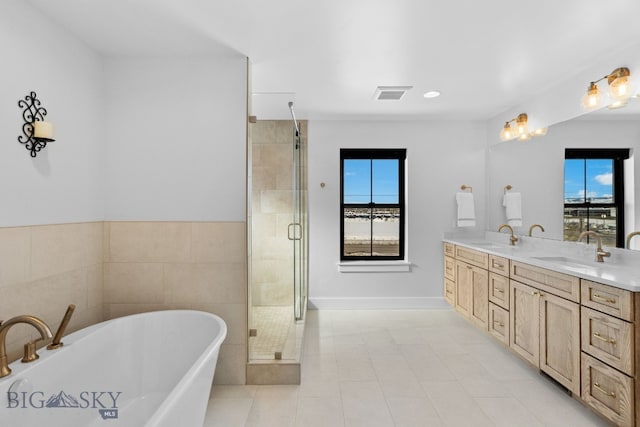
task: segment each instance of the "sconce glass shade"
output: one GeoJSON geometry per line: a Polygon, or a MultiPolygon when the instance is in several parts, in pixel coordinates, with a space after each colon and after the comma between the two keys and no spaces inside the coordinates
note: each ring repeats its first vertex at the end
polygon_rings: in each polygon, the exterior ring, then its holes
{"type": "Polygon", "coordinates": [[[530,133],[534,136],[543,136],[547,134],[548,128],[544,127],[536,129],[533,131],[530,133]]]}
{"type": "Polygon", "coordinates": [[[517,116],[516,121],[516,131],[519,137],[521,136],[529,133],[528,128],[528,118],[526,114],[522,113],[517,116]]]}
{"type": "Polygon", "coordinates": [[[503,128],[500,133],[500,137],[502,141],[507,141],[512,139],[516,136],[515,133],[511,127],[509,122],[506,122],[503,128]]]}
{"type": "Polygon", "coordinates": [[[630,97],[632,92],[629,80],[630,72],[628,68],[623,67],[615,70],[608,76],[609,88],[609,92],[611,97],[619,101],[625,101],[630,97]]]}
{"type": "Polygon", "coordinates": [[[591,82],[588,89],[587,93],[583,96],[582,100],[582,104],[585,109],[590,110],[597,108],[600,104],[601,98],[600,92],[597,85],[593,82],[591,82]]]}
{"type": "Polygon", "coordinates": [[[519,135],[518,136],[518,140],[521,141],[527,141],[530,139],[531,139],[532,134],[530,133],[524,133],[519,135]]]}
{"type": "Polygon", "coordinates": [[[35,121],[33,124],[33,138],[43,141],[51,142],[54,141],[53,136],[53,126],[51,122],[41,121],[35,121]]]}

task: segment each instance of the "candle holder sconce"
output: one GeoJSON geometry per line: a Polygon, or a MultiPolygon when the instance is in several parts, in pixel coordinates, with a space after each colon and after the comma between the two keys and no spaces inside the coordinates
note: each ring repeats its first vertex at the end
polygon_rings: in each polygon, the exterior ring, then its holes
{"type": "Polygon", "coordinates": [[[38,152],[45,148],[47,143],[55,141],[52,137],[53,133],[52,123],[43,120],[47,114],[47,110],[41,106],[41,102],[33,90],[23,99],[18,101],[18,106],[22,109],[22,113],[24,122],[22,126],[22,131],[23,135],[18,136],[18,142],[25,145],[25,148],[30,151],[30,156],[35,158],[38,152]]]}

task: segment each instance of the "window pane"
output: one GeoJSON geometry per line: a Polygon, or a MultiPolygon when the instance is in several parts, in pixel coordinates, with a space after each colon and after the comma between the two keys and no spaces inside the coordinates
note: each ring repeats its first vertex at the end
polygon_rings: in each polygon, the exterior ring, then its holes
{"type": "Polygon", "coordinates": [[[576,241],[581,233],[588,230],[597,232],[601,237],[603,245],[612,247],[616,247],[616,234],[617,230],[616,223],[616,207],[578,207],[574,208],[564,208],[564,241],[576,241]]]}
{"type": "Polygon", "coordinates": [[[343,173],[344,187],[343,193],[344,197],[343,203],[348,204],[359,203],[363,203],[367,204],[371,202],[371,160],[353,159],[344,159],[343,173]]]}
{"type": "Polygon", "coordinates": [[[584,177],[585,173],[584,169],[585,161],[584,159],[565,159],[564,195],[565,203],[584,203],[585,193],[584,177]]]}
{"type": "Polygon", "coordinates": [[[372,161],[372,202],[382,204],[395,204],[399,203],[399,181],[399,161],[396,159],[376,159],[372,161]]]}
{"type": "Polygon", "coordinates": [[[344,213],[344,252],[343,256],[371,256],[371,210],[368,208],[345,208],[344,213]]]}
{"type": "Polygon", "coordinates": [[[400,209],[396,208],[377,208],[373,210],[373,256],[399,256],[400,252],[400,209]]]}
{"type": "Polygon", "coordinates": [[[613,203],[613,161],[610,159],[586,159],[586,196],[589,201],[593,203],[613,203]]]}

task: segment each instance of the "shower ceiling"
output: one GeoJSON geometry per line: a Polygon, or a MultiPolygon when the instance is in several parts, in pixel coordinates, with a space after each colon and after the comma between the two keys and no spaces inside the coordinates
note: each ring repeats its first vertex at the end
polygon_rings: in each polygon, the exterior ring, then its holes
{"type": "Polygon", "coordinates": [[[296,0],[250,1],[246,0],[27,0],[104,56],[221,55],[244,55],[251,59],[253,66],[253,91],[263,94],[255,106],[265,110],[256,113],[267,118],[288,117],[286,102],[275,112],[278,102],[269,102],[272,93],[275,98],[294,93],[297,112],[302,119],[327,118],[461,118],[485,120],[570,77],[619,47],[640,40],[640,2],[636,0],[611,0],[605,3],[593,0],[497,0],[489,2],[470,0],[327,0],[311,2],[296,0]],[[401,101],[376,103],[372,96],[377,86],[414,86],[401,101]],[[423,92],[434,89],[441,91],[443,96],[425,100],[423,92]]]}

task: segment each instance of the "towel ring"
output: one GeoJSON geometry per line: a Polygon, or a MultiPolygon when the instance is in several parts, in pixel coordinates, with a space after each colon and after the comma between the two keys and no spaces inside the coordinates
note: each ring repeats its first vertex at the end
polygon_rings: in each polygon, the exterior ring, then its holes
{"type": "Polygon", "coordinates": [[[512,189],[513,187],[510,185],[506,185],[504,188],[504,194],[508,193],[506,192],[512,189]]]}
{"type": "Polygon", "coordinates": [[[464,185],[461,185],[460,189],[464,191],[465,190],[469,189],[472,194],[473,190],[471,186],[466,185],[462,184],[464,185]]]}

